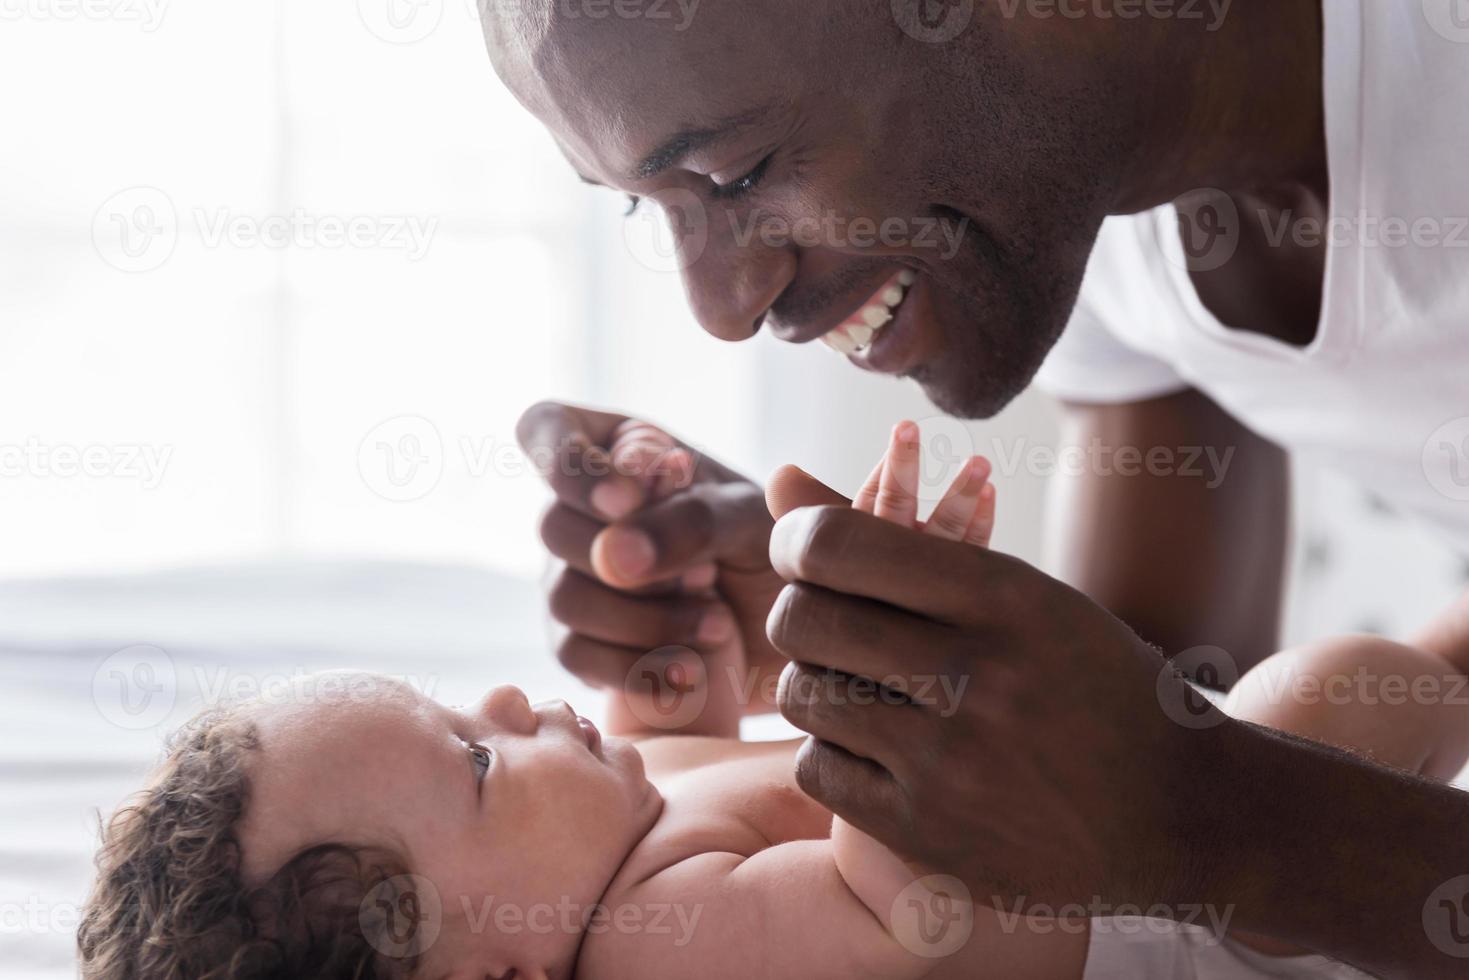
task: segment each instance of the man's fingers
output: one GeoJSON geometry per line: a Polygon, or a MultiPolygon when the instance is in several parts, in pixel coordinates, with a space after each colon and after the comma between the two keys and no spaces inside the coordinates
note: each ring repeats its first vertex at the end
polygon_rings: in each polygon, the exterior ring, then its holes
{"type": "Polygon", "coordinates": [[[691,691],[710,682],[710,671],[702,655],[691,648],[675,644],[646,649],[609,644],[574,632],[566,632],[557,646],[556,655],[562,666],[589,686],[604,689],[620,689],[634,693],[646,693],[654,686],[669,691],[691,691]]]}
{"type": "Polygon", "coordinates": [[[549,604],[552,617],[578,634],[606,643],[645,651],[672,644],[706,648],[725,642],[733,636],[737,627],[729,608],[715,599],[677,595],[662,597],[644,597],[632,596],[611,588],[568,567],[550,589],[549,604]]]}
{"type": "Polygon", "coordinates": [[[796,781],[804,792],[863,832],[881,841],[890,842],[912,839],[909,802],[901,786],[887,770],[871,761],[854,755],[837,745],[813,738],[806,739],[796,757],[796,781]]]}
{"type": "Polygon", "coordinates": [[[927,692],[937,679],[943,664],[942,652],[952,640],[950,628],[873,600],[838,593],[816,586],[798,583],[786,586],[776,599],[767,622],[767,635],[773,645],[791,660],[821,668],[830,668],[870,678],[903,693],[927,692]]]}
{"type": "Polygon", "coordinates": [[[592,687],[601,688],[621,688],[639,660],[650,651],[643,649],[611,645],[567,630],[557,646],[556,658],[567,671],[592,687]]]}
{"type": "MultiPolygon", "coordinates": [[[[557,502],[543,514],[540,531],[542,541],[551,555],[572,568],[592,578],[596,578],[591,555],[592,546],[597,536],[607,525],[601,521],[586,516],[567,505],[557,502]]],[[[679,577],[622,590],[634,595],[665,595],[676,592],[697,593],[706,591],[713,587],[717,579],[717,570],[713,563],[691,566],[679,577]]]]}
{"type": "Polygon", "coordinates": [[[793,510],[804,507],[829,505],[836,506],[847,506],[850,502],[847,498],[794,465],[785,465],[776,470],[767,481],[765,499],[768,513],[777,520],[793,510]]]}
{"type": "Polygon", "coordinates": [[[569,437],[580,435],[590,444],[610,446],[617,428],[628,421],[628,416],[545,400],[532,406],[523,412],[517,424],[517,437],[522,448],[529,452],[534,448],[557,445],[569,437]]]}
{"type": "Polygon", "coordinates": [[[768,567],[768,546],[771,521],[757,487],[746,482],[698,484],[670,498],[652,504],[598,534],[591,545],[592,566],[600,580],[619,588],[631,588],[677,576],[696,566],[716,561],[738,571],[768,567]]]}
{"type": "Polygon", "coordinates": [[[1030,569],[1023,562],[995,552],[922,535],[883,520],[847,508],[819,507],[797,509],[777,522],[771,536],[770,557],[776,572],[788,581],[798,581],[877,600],[947,622],[969,621],[991,609],[1014,613],[1023,596],[1021,587],[1030,569]]]}
{"type": "Polygon", "coordinates": [[[848,753],[870,761],[902,777],[905,756],[904,745],[923,744],[928,728],[923,714],[899,695],[872,680],[800,663],[790,663],[781,674],[777,695],[780,711],[791,724],[824,741],[841,747],[848,753]]]}
{"type": "Polygon", "coordinates": [[[917,521],[920,454],[919,429],[915,423],[904,422],[895,427],[887,454],[887,464],[882,472],[873,512],[877,516],[906,528],[913,528],[917,521]]]}
{"type": "Polygon", "coordinates": [[[540,528],[540,538],[550,554],[584,573],[592,573],[590,554],[591,546],[597,534],[606,526],[604,522],[587,516],[569,505],[558,501],[548,508],[542,517],[540,528]]]}
{"type": "Polygon", "coordinates": [[[625,416],[551,402],[544,402],[533,406],[522,415],[517,425],[517,437],[523,450],[550,485],[558,499],[586,514],[612,519],[620,518],[640,506],[646,494],[637,481],[616,472],[608,448],[614,439],[617,428],[628,420],[625,416]]]}

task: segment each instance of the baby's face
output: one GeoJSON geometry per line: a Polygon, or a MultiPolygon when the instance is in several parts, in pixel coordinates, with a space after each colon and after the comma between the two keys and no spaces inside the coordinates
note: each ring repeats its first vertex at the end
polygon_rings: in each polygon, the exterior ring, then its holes
{"type": "Polygon", "coordinates": [[[499,686],[468,709],[449,709],[400,683],[371,675],[353,675],[332,686],[340,691],[305,704],[261,705],[252,709],[262,743],[249,766],[250,795],[240,834],[246,882],[262,881],[303,848],[326,842],[387,847],[404,858],[411,872],[433,883],[443,908],[443,929],[423,964],[432,975],[500,976],[515,968],[519,976],[569,976],[581,935],[579,924],[598,900],[628,854],[656,821],[662,801],[645,777],[641,757],[631,743],[601,736],[562,701],[531,705],[519,689],[499,686]]]}

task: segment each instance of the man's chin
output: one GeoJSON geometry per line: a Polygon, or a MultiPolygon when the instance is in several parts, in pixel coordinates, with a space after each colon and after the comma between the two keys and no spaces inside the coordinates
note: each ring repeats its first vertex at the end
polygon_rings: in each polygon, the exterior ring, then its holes
{"type": "Polygon", "coordinates": [[[931,403],[940,411],[950,416],[963,419],[989,419],[1000,413],[1028,386],[1029,379],[998,378],[983,372],[966,373],[961,370],[939,372],[931,371],[925,366],[909,376],[918,383],[931,403]]]}

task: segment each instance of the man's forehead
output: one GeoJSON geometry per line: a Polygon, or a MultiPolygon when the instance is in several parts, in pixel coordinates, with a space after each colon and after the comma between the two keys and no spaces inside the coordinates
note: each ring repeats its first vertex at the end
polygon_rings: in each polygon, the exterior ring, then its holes
{"type": "Polygon", "coordinates": [[[745,124],[766,107],[772,83],[780,80],[777,54],[768,42],[756,42],[772,28],[760,24],[760,11],[770,11],[764,0],[748,4],[709,0],[697,10],[698,23],[681,32],[650,18],[586,16],[587,0],[505,0],[513,9],[488,8],[485,20],[486,39],[497,72],[521,102],[552,131],[564,153],[584,176],[612,181],[652,176],[684,155],[745,124]]]}

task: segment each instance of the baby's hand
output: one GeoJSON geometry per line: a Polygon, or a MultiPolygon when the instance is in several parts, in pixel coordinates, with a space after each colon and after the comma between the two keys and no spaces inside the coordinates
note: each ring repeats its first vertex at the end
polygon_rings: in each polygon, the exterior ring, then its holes
{"type": "Polygon", "coordinates": [[[906,421],[895,427],[888,449],[854,500],[854,508],[914,529],[947,539],[988,547],[994,526],[996,506],[996,488],[989,480],[992,465],[983,456],[968,459],[926,522],[917,520],[921,454],[918,426],[906,421]]]}
{"type": "Polygon", "coordinates": [[[612,467],[616,472],[637,482],[646,495],[646,502],[660,500],[692,484],[695,466],[692,454],[670,435],[652,424],[630,418],[615,429],[609,452],[612,467]]]}

